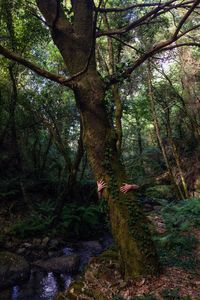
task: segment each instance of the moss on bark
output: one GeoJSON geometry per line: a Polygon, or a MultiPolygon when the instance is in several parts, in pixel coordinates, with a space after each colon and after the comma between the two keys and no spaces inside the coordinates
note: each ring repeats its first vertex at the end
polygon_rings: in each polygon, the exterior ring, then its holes
{"type": "Polygon", "coordinates": [[[147,221],[139,204],[136,200],[134,194],[131,192],[127,195],[122,194],[119,189],[123,182],[127,180],[123,165],[121,164],[116,146],[117,137],[116,132],[107,118],[105,108],[103,107],[104,89],[98,74],[93,73],[91,77],[89,75],[80,85],[81,88],[76,92],[77,102],[82,104],[79,106],[83,123],[84,143],[86,147],[89,162],[96,179],[103,178],[106,182],[107,188],[103,195],[107,199],[110,211],[110,217],[113,236],[119,248],[121,256],[121,260],[122,272],[125,278],[135,278],[149,274],[155,274],[158,270],[158,264],[156,252],[154,245],[151,239],[147,221]]]}

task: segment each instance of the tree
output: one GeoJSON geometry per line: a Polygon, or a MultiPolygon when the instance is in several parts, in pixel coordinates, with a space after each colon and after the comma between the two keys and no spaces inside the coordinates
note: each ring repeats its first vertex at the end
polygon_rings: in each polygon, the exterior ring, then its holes
{"type": "Polygon", "coordinates": [[[140,206],[131,194],[124,196],[119,193],[119,186],[127,179],[125,171],[119,157],[116,144],[117,140],[117,135],[112,123],[108,116],[104,102],[106,92],[110,86],[128,78],[135,69],[155,54],[177,47],[188,45],[198,45],[195,41],[190,42],[184,40],[185,35],[200,26],[196,20],[192,21],[190,17],[199,6],[200,1],[185,1],[173,0],[160,3],[139,3],[123,8],[115,8],[102,6],[103,0],[99,1],[98,6],[91,0],[71,0],[71,7],[57,0],[36,0],[37,5],[43,17],[40,19],[48,26],[53,40],[60,52],[71,77],[67,78],[52,73],[41,68],[4,47],[0,45],[0,53],[6,57],[15,61],[33,70],[38,74],[68,87],[74,91],[76,102],[79,109],[83,128],[83,142],[86,149],[89,163],[96,179],[102,178],[106,181],[108,188],[104,193],[110,209],[110,218],[113,235],[119,247],[122,268],[125,278],[156,273],[158,269],[157,256],[153,243],[150,237],[147,221],[140,206]],[[185,12],[178,20],[173,33],[165,41],[158,41],[139,55],[127,68],[123,68],[113,75],[103,79],[97,69],[95,51],[96,39],[105,36],[115,37],[117,35],[121,36],[141,26],[148,25],[157,21],[162,21],[163,14],[179,8],[185,12]],[[120,28],[100,29],[98,23],[98,15],[104,13],[121,13],[129,11],[129,24],[120,28]],[[177,43],[180,38],[181,42],[177,43]]]}

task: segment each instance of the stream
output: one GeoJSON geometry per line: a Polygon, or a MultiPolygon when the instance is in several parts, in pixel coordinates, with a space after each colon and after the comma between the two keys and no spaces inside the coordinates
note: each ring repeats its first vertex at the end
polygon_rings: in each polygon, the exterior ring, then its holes
{"type": "Polygon", "coordinates": [[[15,285],[8,289],[0,291],[0,300],[53,300],[58,292],[61,292],[68,288],[71,282],[78,277],[78,276],[87,264],[89,260],[92,256],[97,256],[106,249],[113,243],[112,237],[110,235],[106,235],[101,238],[101,242],[102,250],[100,251],[94,248],[87,246],[87,243],[79,248],[74,249],[72,248],[66,247],[62,249],[63,255],[76,254],[80,255],[80,262],[78,274],[74,275],[70,274],[59,273],[47,272],[41,271],[34,267],[32,268],[31,273],[29,280],[19,285],[15,285]]]}

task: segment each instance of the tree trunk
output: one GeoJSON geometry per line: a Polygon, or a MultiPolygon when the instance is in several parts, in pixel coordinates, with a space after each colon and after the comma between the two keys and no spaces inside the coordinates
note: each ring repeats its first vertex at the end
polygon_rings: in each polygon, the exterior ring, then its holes
{"type": "Polygon", "coordinates": [[[136,106],[134,109],[134,114],[136,122],[137,139],[138,144],[139,156],[140,163],[143,176],[144,174],[145,176],[145,170],[143,156],[143,142],[141,133],[142,127],[141,129],[141,124],[138,113],[136,106]]]}
{"type": "Polygon", "coordinates": [[[12,140],[14,148],[15,154],[15,162],[16,170],[18,171],[19,181],[21,191],[24,201],[27,205],[27,207],[31,208],[31,204],[28,198],[25,187],[24,182],[24,177],[25,179],[22,157],[18,141],[16,124],[15,115],[16,108],[18,96],[16,81],[13,70],[14,66],[15,65],[10,65],[9,68],[9,72],[10,78],[12,85],[11,99],[10,112],[10,123],[12,140]]]}
{"type": "Polygon", "coordinates": [[[73,87],[77,105],[80,112],[83,129],[83,143],[87,153],[89,163],[96,179],[103,178],[107,184],[108,187],[104,193],[109,205],[111,225],[114,238],[120,250],[122,264],[125,278],[133,278],[147,274],[153,274],[157,272],[158,266],[156,251],[149,232],[148,223],[139,205],[133,197],[132,193],[125,195],[119,193],[119,187],[126,179],[124,169],[120,162],[116,146],[117,139],[117,135],[113,125],[109,121],[104,104],[105,91],[106,87],[96,68],[95,47],[96,21],[96,14],[94,14],[94,4],[92,0],[72,0],[72,7],[74,14],[73,25],[64,17],[64,13],[58,1],[37,0],[38,6],[47,22],[51,27],[52,37],[62,56],[69,72],[77,80],[73,87]]]}
{"type": "Polygon", "coordinates": [[[183,171],[181,165],[181,161],[176,145],[173,140],[172,130],[171,126],[170,115],[169,109],[167,109],[167,128],[169,141],[170,145],[171,143],[172,151],[176,164],[180,178],[180,181],[182,186],[183,194],[184,198],[188,198],[189,196],[187,188],[187,185],[185,180],[183,171]]]}
{"type": "Polygon", "coordinates": [[[147,274],[154,274],[158,269],[157,255],[149,233],[148,224],[140,206],[137,202],[132,193],[125,195],[119,192],[119,188],[123,182],[127,180],[123,167],[120,162],[116,146],[117,135],[114,129],[109,123],[102,100],[104,99],[104,86],[97,72],[86,76],[81,80],[80,88],[75,91],[76,100],[79,105],[83,127],[83,139],[87,153],[89,162],[96,178],[97,179],[103,178],[106,182],[108,187],[103,196],[108,200],[110,212],[110,217],[112,232],[116,242],[119,247],[123,271],[125,278],[132,278],[147,274]]]}
{"type": "Polygon", "coordinates": [[[79,168],[84,152],[83,144],[82,139],[82,125],[80,121],[80,132],[77,150],[74,160],[71,165],[71,169],[69,171],[69,175],[64,190],[60,193],[59,194],[56,201],[56,206],[54,212],[55,217],[51,225],[50,224],[51,227],[56,225],[59,221],[61,216],[62,210],[68,199],[72,198],[74,195],[74,189],[77,179],[77,175],[79,168]]]}

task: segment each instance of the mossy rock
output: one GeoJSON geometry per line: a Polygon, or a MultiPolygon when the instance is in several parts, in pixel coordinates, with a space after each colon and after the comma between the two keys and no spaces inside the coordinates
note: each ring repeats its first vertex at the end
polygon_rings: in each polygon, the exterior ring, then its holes
{"type": "Polygon", "coordinates": [[[151,198],[164,199],[170,199],[174,198],[174,191],[172,186],[170,185],[157,185],[146,189],[145,193],[147,197],[151,198]]]}
{"type": "Polygon", "coordinates": [[[30,274],[30,267],[28,262],[22,257],[13,253],[8,252],[4,251],[6,252],[0,252],[0,279],[1,277],[0,284],[0,288],[4,288],[28,279],[28,278],[30,274]]]}

